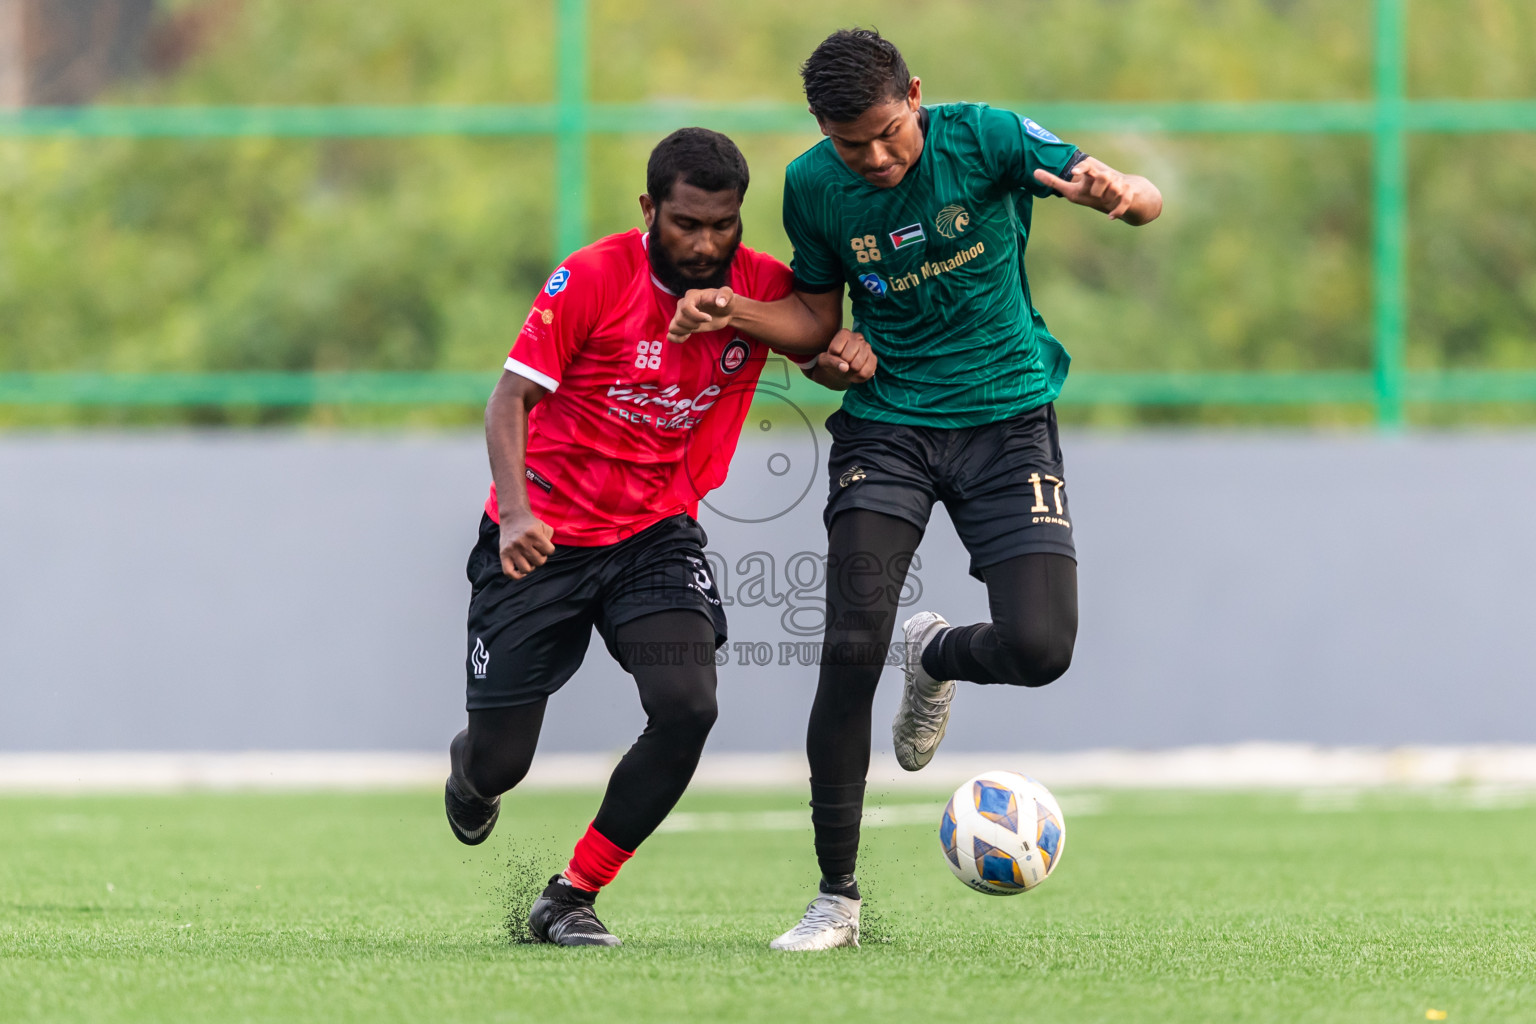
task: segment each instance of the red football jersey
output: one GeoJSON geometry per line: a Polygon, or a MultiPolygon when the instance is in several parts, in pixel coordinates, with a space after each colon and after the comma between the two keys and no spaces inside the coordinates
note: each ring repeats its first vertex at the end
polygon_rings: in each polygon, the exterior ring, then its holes
{"type": "MultiPolygon", "coordinates": [[[[609,545],[676,513],[696,514],[698,499],[723,482],[768,351],[766,346],[731,329],[693,335],[679,344],[666,339],[678,298],[653,277],[646,253],[647,235],[633,230],[604,238],[574,253],[551,275],[515,341],[505,367],[550,391],[530,412],[526,477],[532,512],[554,529],[554,543],[579,546],[609,545]]],[[[773,257],[740,246],[728,282],[736,293],[767,302],[791,293],[792,271],[773,257]]],[[[494,482],[484,510],[494,520],[499,519],[494,482]]]]}

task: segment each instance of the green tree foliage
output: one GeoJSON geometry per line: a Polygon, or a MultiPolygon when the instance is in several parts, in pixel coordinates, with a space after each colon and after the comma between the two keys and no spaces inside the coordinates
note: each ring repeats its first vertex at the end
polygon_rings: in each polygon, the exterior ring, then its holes
{"type": "MultiPolygon", "coordinates": [[[[496,370],[551,262],[554,145],[540,137],[391,139],[4,140],[0,150],[0,370],[496,370]]],[[[1367,0],[952,0],[739,5],[697,0],[591,0],[592,99],[799,102],[798,64],[830,29],[872,23],[901,45],[929,100],[984,99],[1030,114],[1031,104],[1076,100],[1310,100],[1367,98],[1371,87],[1371,5],[1367,0]]],[[[1362,370],[1370,361],[1370,142],[1357,136],[1143,135],[1073,137],[1087,151],[1158,181],[1169,201],[1164,221],[1135,232],[1058,201],[1041,204],[1029,262],[1036,300],[1083,370],[1362,370]]],[[[165,19],[208,14],[200,44],[177,70],[124,83],[106,102],[144,104],[458,104],[550,102],[554,91],[553,2],[377,0],[367,4],[176,0],[162,4],[165,19]]],[[[1536,139],[1510,136],[1439,136],[1412,144],[1410,364],[1417,366],[1536,367],[1536,139]]],[[[1536,9],[1524,0],[1415,1],[1410,7],[1410,90],[1416,97],[1536,97],[1536,9]]],[[[649,135],[594,139],[590,209],[594,233],[636,226],[649,135]]],[[[756,175],[746,208],[748,245],[789,256],[778,217],[783,164],[818,138],[811,118],[796,137],[738,135],[756,175]]]]}

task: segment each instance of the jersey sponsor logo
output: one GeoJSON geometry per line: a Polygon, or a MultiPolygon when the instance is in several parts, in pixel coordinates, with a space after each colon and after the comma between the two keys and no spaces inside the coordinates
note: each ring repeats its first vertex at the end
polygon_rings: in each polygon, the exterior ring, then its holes
{"type": "Polygon", "coordinates": [[[544,291],[551,297],[557,296],[568,284],[571,274],[564,266],[560,266],[550,277],[547,282],[544,291]]]}
{"type": "Polygon", "coordinates": [[[471,666],[475,679],[486,679],[490,655],[481,638],[477,637],[475,647],[470,657],[471,666]]]}
{"type": "Polygon", "coordinates": [[[547,493],[552,493],[553,488],[552,483],[540,474],[530,467],[525,467],[525,476],[527,480],[533,483],[547,493]]]}
{"type": "Polygon", "coordinates": [[[719,364],[722,371],[727,374],[733,374],[739,371],[746,363],[750,354],[750,346],[742,337],[734,337],[725,347],[721,354],[719,364]]]}
{"type": "Polygon", "coordinates": [[[545,339],[547,335],[545,329],[552,323],[553,313],[548,310],[540,310],[536,308],[531,310],[520,332],[537,342],[545,339]]]}
{"type": "Polygon", "coordinates": [[[661,341],[648,342],[640,341],[637,345],[637,353],[634,363],[635,367],[641,369],[659,369],[662,363],[664,347],[661,341]]]}
{"type": "Polygon", "coordinates": [[[723,390],[719,385],[710,385],[692,398],[680,397],[682,393],[678,385],[671,385],[663,389],[656,384],[630,384],[616,382],[607,391],[606,397],[616,403],[607,409],[607,414],[638,428],[649,427],[659,430],[693,430],[701,421],[704,413],[716,403],[723,390]],[[660,412],[653,411],[659,406],[660,412]]]}
{"type": "Polygon", "coordinates": [[[942,208],[937,215],[935,221],[937,232],[946,239],[953,239],[967,230],[970,224],[970,215],[964,207],[958,204],[951,204],[942,208]]]}
{"type": "Polygon", "coordinates": [[[894,248],[899,250],[907,246],[925,241],[925,233],[921,223],[914,223],[905,227],[900,228],[890,233],[890,237],[894,248]]]}
{"type": "Polygon", "coordinates": [[[1049,143],[1061,143],[1060,139],[1056,136],[1028,117],[1021,117],[1021,123],[1029,135],[1041,141],[1049,143]]]}
{"type": "Polygon", "coordinates": [[[888,288],[886,283],[876,272],[859,275],[858,280],[871,294],[878,298],[883,298],[888,294],[888,288]]]}
{"type": "Polygon", "coordinates": [[[985,253],[985,242],[978,242],[967,249],[957,251],[954,256],[947,260],[939,261],[925,261],[920,268],[923,280],[929,280],[952,271],[985,253]]]}
{"type": "Polygon", "coordinates": [[[863,263],[882,260],[882,254],[878,246],[878,239],[874,234],[850,239],[850,247],[854,254],[857,261],[863,263]]]}

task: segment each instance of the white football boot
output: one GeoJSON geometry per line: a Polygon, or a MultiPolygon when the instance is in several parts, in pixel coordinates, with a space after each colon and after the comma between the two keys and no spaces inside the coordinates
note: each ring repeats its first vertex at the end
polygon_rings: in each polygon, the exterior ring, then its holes
{"type": "Polygon", "coordinates": [[[788,931],[771,942],[770,949],[785,951],[817,951],[846,946],[859,947],[859,916],[861,901],[830,893],[819,893],[810,903],[801,921],[788,931]]]}
{"type": "Polygon", "coordinates": [[[943,617],[934,612],[922,611],[903,622],[905,646],[903,659],[905,683],[901,700],[892,725],[892,735],[895,757],[903,769],[910,771],[920,770],[931,761],[945,733],[956,686],[952,680],[934,680],[922,666],[922,652],[940,630],[950,626],[943,617]]]}

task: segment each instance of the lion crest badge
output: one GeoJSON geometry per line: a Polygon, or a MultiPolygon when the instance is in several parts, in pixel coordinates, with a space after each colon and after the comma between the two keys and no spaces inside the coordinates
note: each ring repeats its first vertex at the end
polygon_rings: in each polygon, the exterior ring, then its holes
{"type": "Polygon", "coordinates": [[[944,207],[938,213],[935,220],[935,226],[940,235],[947,239],[953,239],[962,234],[967,230],[970,224],[970,215],[964,207],[958,204],[952,204],[944,207]]]}

